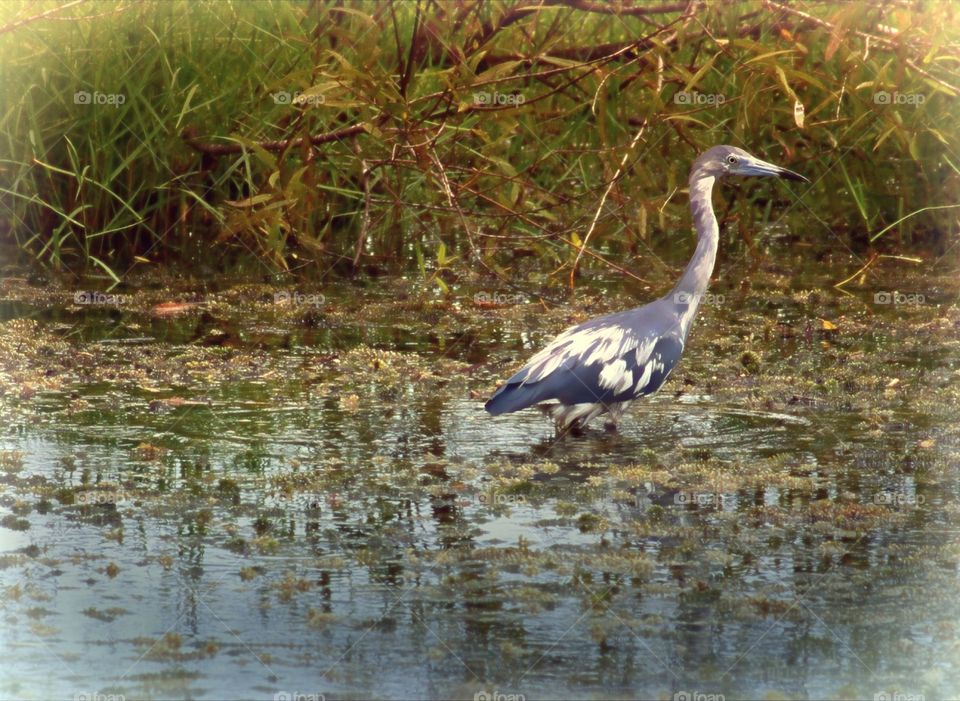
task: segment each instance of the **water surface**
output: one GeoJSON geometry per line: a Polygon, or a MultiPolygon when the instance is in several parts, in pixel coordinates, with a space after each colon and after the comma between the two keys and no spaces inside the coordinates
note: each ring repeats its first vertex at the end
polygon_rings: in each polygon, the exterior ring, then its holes
{"type": "Polygon", "coordinates": [[[765,272],[750,289],[718,284],[716,303],[704,307],[683,361],[662,393],[631,410],[617,435],[599,431],[558,440],[548,422],[534,410],[492,419],[482,409],[483,398],[525,357],[569,322],[630,303],[617,288],[592,287],[567,305],[476,303],[483,286],[463,286],[448,297],[400,278],[363,288],[346,283],[303,292],[306,303],[275,298],[276,290],[251,285],[173,295],[196,306],[173,315],[154,309],[170,292],[132,293],[121,305],[77,305],[70,289],[35,298],[13,283],[4,288],[0,412],[3,618],[0,696],[20,698],[72,698],[79,694],[123,694],[128,698],[292,698],[474,698],[480,691],[537,698],[672,698],[682,693],[744,698],[948,698],[960,696],[957,333],[960,323],[953,281],[916,278],[909,284],[926,292],[922,305],[875,304],[873,287],[848,296],[830,289],[838,270],[788,278],[765,272]]]}

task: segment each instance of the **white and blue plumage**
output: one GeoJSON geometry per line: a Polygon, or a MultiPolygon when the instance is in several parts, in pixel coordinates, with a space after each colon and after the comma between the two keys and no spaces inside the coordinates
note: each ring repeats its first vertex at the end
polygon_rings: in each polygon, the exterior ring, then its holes
{"type": "Polygon", "coordinates": [[[734,146],[717,146],[702,154],[693,164],[689,178],[690,204],[698,239],[696,251],[671,293],[645,306],[593,319],[568,329],[530,359],[526,365],[498,389],[484,407],[494,416],[538,405],[552,416],[559,431],[582,428],[598,415],[609,414],[614,427],[632,400],[657,392],[679,361],[696,312],[708,285],[716,257],[719,229],[711,204],[712,189],[717,179],[730,175],[776,176],[789,179],[807,181],[801,175],[758,159],[734,146]]]}
{"type": "Polygon", "coordinates": [[[681,358],[684,345],[683,328],[669,312],[667,300],[662,299],[647,306],[594,319],[566,330],[533,357],[524,367],[501,386],[484,407],[495,416],[553,400],[558,402],[545,407],[561,430],[573,426],[582,427],[595,417],[607,413],[615,424],[633,400],[657,392],[681,358]]]}

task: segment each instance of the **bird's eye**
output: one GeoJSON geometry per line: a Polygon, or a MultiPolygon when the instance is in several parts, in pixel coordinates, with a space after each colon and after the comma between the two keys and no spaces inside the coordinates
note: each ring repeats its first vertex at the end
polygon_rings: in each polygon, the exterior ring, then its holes
{"type": "Polygon", "coordinates": [[[730,164],[735,164],[738,162],[738,158],[734,155],[729,155],[726,160],[730,164]]]}

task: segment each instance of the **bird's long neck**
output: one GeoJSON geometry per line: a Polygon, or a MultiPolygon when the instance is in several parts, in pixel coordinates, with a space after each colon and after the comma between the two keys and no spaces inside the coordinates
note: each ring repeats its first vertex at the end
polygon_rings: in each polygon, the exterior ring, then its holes
{"type": "Polygon", "coordinates": [[[687,312],[682,314],[681,321],[684,337],[688,331],[697,309],[708,286],[715,262],[718,244],[719,229],[712,205],[712,190],[716,179],[712,176],[698,175],[690,179],[689,186],[691,211],[695,228],[698,233],[698,242],[694,254],[671,293],[673,301],[690,299],[687,312]]]}

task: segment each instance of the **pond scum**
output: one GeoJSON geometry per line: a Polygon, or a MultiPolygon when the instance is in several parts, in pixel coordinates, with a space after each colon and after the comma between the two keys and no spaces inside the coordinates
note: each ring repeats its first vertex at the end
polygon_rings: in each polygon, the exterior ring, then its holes
{"type": "MultiPolygon", "coordinates": [[[[519,451],[480,414],[482,401],[523,354],[514,338],[521,329],[536,343],[581,316],[582,311],[531,303],[500,308],[412,293],[344,291],[308,308],[276,301],[272,288],[245,285],[189,299],[172,316],[160,311],[170,292],[131,292],[122,307],[85,322],[67,290],[7,291],[7,302],[30,310],[0,323],[0,418],[8,428],[0,458],[2,530],[16,539],[0,558],[11,641],[36,638],[74,666],[81,660],[73,620],[81,616],[88,638],[116,647],[135,670],[126,676],[54,683],[50,689],[93,688],[141,696],[214,695],[225,688],[240,657],[264,690],[287,688],[281,681],[310,668],[309,683],[333,697],[391,692],[363,662],[333,664],[362,636],[380,645],[418,636],[434,690],[418,687],[415,673],[396,682],[425,695],[468,697],[493,683],[533,698],[559,688],[671,698],[678,685],[697,683],[720,692],[790,698],[804,687],[835,698],[861,698],[890,688],[942,696],[958,692],[957,538],[958,504],[957,369],[955,363],[960,312],[952,305],[899,310],[898,317],[867,315],[855,301],[802,290],[774,298],[775,276],[763,293],[746,292],[735,307],[713,310],[663,397],[630,416],[637,429],[673,436],[651,446],[624,436],[589,435],[559,449],[546,432],[521,438],[519,451]],[[241,615],[228,629],[133,625],[145,603],[132,594],[144,581],[208,583],[222,596],[250,607],[266,628],[262,638],[241,615]],[[792,636],[801,633],[808,655],[823,660],[855,648],[865,662],[812,678],[782,666],[792,636]],[[714,416],[701,434],[671,427],[709,406],[730,412],[733,430],[714,416]],[[92,594],[91,602],[72,612],[53,583],[76,576],[92,594]],[[731,432],[760,421],[776,440],[729,446],[731,432]],[[648,646],[656,657],[685,661],[673,680],[658,664],[636,666],[648,646]],[[274,625],[299,631],[301,642],[267,640],[274,625]],[[403,592],[402,608],[377,604],[379,591],[403,592]],[[755,655],[748,671],[724,675],[743,655],[755,655]],[[768,648],[750,653],[749,642],[770,628],[768,648]],[[568,642],[551,649],[547,643],[576,621],[568,642]],[[568,663],[581,654],[589,659],[582,676],[568,663]],[[703,629],[712,652],[682,627],[703,629]],[[900,659],[918,670],[905,687],[900,659]]],[[[585,300],[591,314],[619,304],[615,296],[585,300]]],[[[27,681],[6,675],[4,695],[26,693],[27,681]]],[[[15,641],[12,654],[20,668],[29,667],[15,641]]],[[[538,417],[517,418],[527,432],[538,417]]]]}

